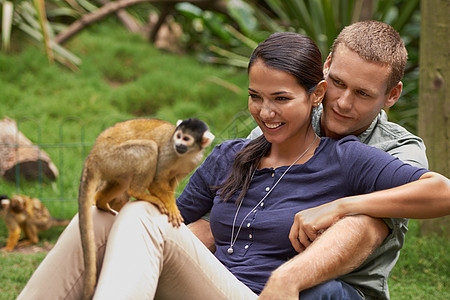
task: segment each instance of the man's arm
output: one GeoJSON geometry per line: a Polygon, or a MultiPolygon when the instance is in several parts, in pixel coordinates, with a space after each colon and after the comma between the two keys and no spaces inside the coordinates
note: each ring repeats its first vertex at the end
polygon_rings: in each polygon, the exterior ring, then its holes
{"type": "Polygon", "coordinates": [[[257,299],[298,299],[299,292],[331,279],[350,272],[356,268],[367,259],[374,249],[378,248],[389,233],[388,227],[382,220],[373,218],[366,216],[361,215],[347,217],[342,219],[328,229],[309,246],[295,257],[279,267],[273,272],[259,298],[257,299]]]}
{"type": "Polygon", "coordinates": [[[379,191],[374,193],[347,197],[338,199],[320,206],[301,211],[296,214],[293,228],[291,231],[293,244],[296,250],[300,250],[302,245],[307,246],[314,240],[318,232],[323,231],[341,218],[350,215],[355,215],[364,214],[372,217],[385,218],[403,218],[424,219],[442,217],[450,214],[450,181],[444,176],[434,172],[426,172],[416,181],[385,191],[379,191]]]}
{"type": "MultiPolygon", "coordinates": [[[[274,271],[266,286],[267,291],[261,295],[275,299],[290,299],[303,290],[328,280],[351,272],[368,258],[372,251],[380,246],[389,233],[386,223],[382,220],[363,215],[349,216],[340,220],[321,234],[315,233],[322,225],[312,226],[313,235],[305,233],[305,225],[301,217],[302,211],[296,215],[289,237],[293,246],[300,254],[274,271]],[[273,297],[275,294],[286,293],[280,298],[273,297]]],[[[450,181],[443,176],[432,172],[426,172],[416,181],[398,187],[357,196],[347,197],[351,200],[355,197],[355,201],[350,201],[350,206],[358,210],[365,208],[366,212],[378,217],[382,217],[385,206],[393,205],[395,207],[388,207],[388,212],[394,216],[410,213],[416,216],[429,216],[427,211],[424,215],[423,209],[416,209],[425,203],[448,203],[450,196],[450,181]],[[411,207],[414,209],[403,211],[402,207],[411,207]],[[375,204],[368,206],[366,202],[375,204]]]]}

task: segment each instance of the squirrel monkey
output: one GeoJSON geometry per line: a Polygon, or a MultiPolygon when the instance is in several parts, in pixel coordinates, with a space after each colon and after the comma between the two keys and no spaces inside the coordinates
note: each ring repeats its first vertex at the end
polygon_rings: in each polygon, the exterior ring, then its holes
{"type": "Polygon", "coordinates": [[[156,205],[162,213],[167,215],[170,223],[177,227],[184,221],[176,205],[175,192],[178,182],[191,172],[203,159],[203,150],[212,143],[214,136],[205,123],[197,119],[189,119],[177,122],[177,127],[168,122],[156,119],[134,119],[118,123],[108,128],[97,137],[96,141],[85,162],[79,189],[79,223],[85,266],[83,299],[92,299],[96,282],[96,254],[91,207],[92,203],[100,209],[114,214],[125,204],[129,197],[150,202],[156,205]]]}
{"type": "Polygon", "coordinates": [[[7,245],[1,249],[10,252],[16,247],[26,246],[35,244],[39,242],[38,232],[46,230],[54,226],[66,226],[71,221],[67,220],[62,220],[53,218],[48,210],[39,199],[23,195],[13,195],[10,200],[7,196],[1,195],[1,201],[0,214],[4,220],[8,230],[8,234],[7,245]],[[26,239],[18,244],[21,233],[22,231],[26,239]]]}

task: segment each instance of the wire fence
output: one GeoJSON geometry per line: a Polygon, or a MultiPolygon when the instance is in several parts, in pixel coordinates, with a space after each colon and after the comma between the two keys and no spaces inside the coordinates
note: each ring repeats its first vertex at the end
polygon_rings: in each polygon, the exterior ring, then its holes
{"type": "MultiPolygon", "coordinates": [[[[77,210],[78,187],[84,161],[94,143],[96,136],[103,130],[122,119],[110,118],[98,129],[85,123],[82,119],[75,117],[63,119],[57,126],[57,130],[50,130],[43,128],[39,122],[30,118],[17,120],[18,132],[26,132],[28,138],[33,144],[21,144],[17,135],[15,141],[6,143],[0,139],[0,161],[6,158],[5,153],[15,152],[15,158],[17,162],[21,161],[19,149],[36,146],[39,150],[39,156],[33,164],[16,163],[12,169],[6,172],[0,168],[2,176],[0,180],[0,194],[10,195],[15,194],[23,194],[38,198],[48,207],[56,217],[67,217],[73,215],[77,210]],[[44,156],[48,156],[56,171],[53,179],[49,172],[49,163],[45,161],[44,156]]],[[[242,112],[235,115],[227,125],[215,124],[214,120],[201,115],[196,117],[206,122],[216,137],[213,144],[218,144],[225,140],[235,138],[245,138],[256,125],[248,112],[242,112]]],[[[187,180],[180,184],[181,188],[186,184],[187,180]]]]}

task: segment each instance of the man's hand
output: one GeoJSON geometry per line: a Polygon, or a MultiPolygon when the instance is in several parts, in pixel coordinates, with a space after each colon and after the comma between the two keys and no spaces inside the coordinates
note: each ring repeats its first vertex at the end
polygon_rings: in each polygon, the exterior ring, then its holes
{"type": "Polygon", "coordinates": [[[213,235],[212,234],[209,222],[203,219],[200,219],[190,224],[189,223],[188,227],[197,237],[212,253],[214,253],[216,249],[213,235]]]}

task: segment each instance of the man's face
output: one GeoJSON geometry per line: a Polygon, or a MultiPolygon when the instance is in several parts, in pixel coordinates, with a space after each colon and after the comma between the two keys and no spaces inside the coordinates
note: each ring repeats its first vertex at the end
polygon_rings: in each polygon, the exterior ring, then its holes
{"type": "Polygon", "coordinates": [[[390,67],[366,61],[360,57],[357,53],[351,50],[344,45],[339,45],[334,53],[333,60],[329,56],[324,65],[324,75],[328,85],[328,89],[323,104],[323,114],[321,120],[322,129],[326,136],[337,139],[349,135],[358,135],[367,129],[383,107],[390,107],[395,103],[401,94],[402,86],[401,82],[386,94],[388,77],[390,73],[390,67]]]}

